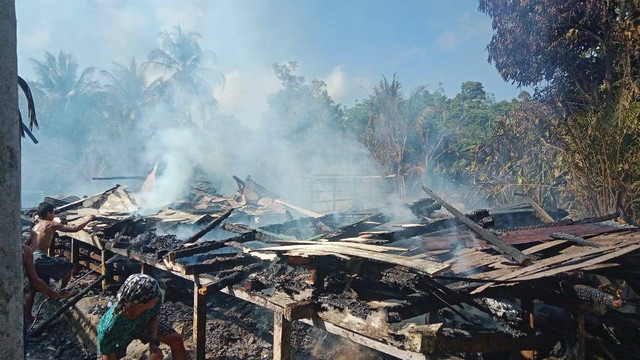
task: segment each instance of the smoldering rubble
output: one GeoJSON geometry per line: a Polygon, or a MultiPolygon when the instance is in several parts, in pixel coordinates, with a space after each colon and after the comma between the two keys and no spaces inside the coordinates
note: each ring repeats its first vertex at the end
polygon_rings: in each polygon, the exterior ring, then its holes
{"type": "MultiPolygon", "coordinates": [[[[368,353],[371,358],[391,356],[400,358],[441,357],[481,353],[486,360],[505,353],[520,353],[525,357],[571,356],[582,353],[611,354],[618,358],[629,358],[640,352],[635,337],[639,325],[637,311],[639,284],[634,267],[639,260],[640,236],[637,228],[614,222],[618,214],[595,218],[571,219],[562,211],[546,211],[525,195],[520,203],[463,213],[426,187],[424,197],[403,205],[415,222],[397,223],[385,208],[356,208],[319,214],[285,200],[250,178],[234,178],[238,186],[236,193],[225,197],[207,183],[194,183],[184,197],[153,214],[141,214],[135,195],[120,185],[88,198],[56,198],[60,220],[73,224],[86,215],[95,214],[99,219],[83,231],[60,239],[58,252],[69,257],[75,251],[86,255],[85,264],[104,262],[104,256],[120,255],[168,280],[170,294],[175,297],[176,320],[185,323],[183,335],[192,341],[195,354],[214,354],[216,358],[282,358],[303,348],[307,355],[313,350],[307,337],[318,338],[324,330],[376,350],[368,353]],[[244,353],[237,347],[251,330],[259,333],[244,353]],[[241,324],[260,317],[269,319],[248,327],[241,324]],[[210,300],[204,313],[198,311],[199,301],[205,301],[210,300]],[[73,250],[74,244],[84,244],[79,250],[73,250]]],[[[104,268],[111,284],[121,281],[127,270],[119,264],[104,268]]],[[[25,225],[30,221],[28,209],[24,212],[25,225]]]]}

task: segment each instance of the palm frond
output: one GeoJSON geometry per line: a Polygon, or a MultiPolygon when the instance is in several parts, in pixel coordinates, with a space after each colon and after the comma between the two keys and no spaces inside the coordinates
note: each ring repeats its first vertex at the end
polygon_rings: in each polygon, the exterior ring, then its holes
{"type": "MultiPolygon", "coordinates": [[[[26,81],[18,75],[18,83],[20,87],[24,93],[27,100],[28,115],[29,121],[29,128],[33,130],[33,127],[39,128],[39,125],[37,121],[35,109],[35,105],[33,97],[30,89],[26,81]]],[[[21,125],[22,127],[22,119],[20,119],[21,125]]],[[[21,118],[21,113],[19,117],[21,118]]],[[[24,138],[24,134],[23,135],[24,138]]]]}

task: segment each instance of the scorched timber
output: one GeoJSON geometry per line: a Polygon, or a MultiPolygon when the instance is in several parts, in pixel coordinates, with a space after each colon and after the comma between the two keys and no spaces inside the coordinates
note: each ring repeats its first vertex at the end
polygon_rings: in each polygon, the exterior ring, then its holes
{"type": "Polygon", "coordinates": [[[228,210],[224,213],[218,218],[213,220],[202,229],[188,239],[183,243],[184,245],[194,243],[220,224],[221,223],[230,216],[234,209],[233,208],[228,210]]]}
{"type": "Polygon", "coordinates": [[[551,237],[555,239],[561,239],[569,241],[581,246],[601,247],[604,245],[585,240],[584,238],[569,234],[559,232],[555,232],[550,234],[550,238],[551,237]]]}
{"type": "Polygon", "coordinates": [[[445,201],[440,198],[432,191],[424,186],[422,188],[427,194],[444,207],[459,220],[469,227],[480,236],[498,249],[503,255],[521,265],[529,265],[532,261],[531,257],[527,256],[517,249],[478,225],[445,201]]]}
{"type": "Polygon", "coordinates": [[[312,256],[318,254],[332,255],[338,257],[356,257],[403,266],[409,268],[422,272],[431,276],[439,273],[447,269],[449,265],[423,259],[419,259],[398,255],[378,252],[350,247],[335,244],[336,245],[327,243],[319,245],[294,245],[264,248],[259,251],[267,251],[284,252],[289,256],[312,256]]]}

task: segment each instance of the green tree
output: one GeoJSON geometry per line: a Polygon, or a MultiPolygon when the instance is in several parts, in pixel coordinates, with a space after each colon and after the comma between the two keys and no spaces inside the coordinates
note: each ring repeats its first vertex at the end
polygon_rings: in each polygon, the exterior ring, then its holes
{"type": "Polygon", "coordinates": [[[411,121],[405,116],[403,106],[405,101],[401,89],[401,84],[394,74],[390,82],[385,76],[375,88],[367,101],[369,109],[365,144],[369,147],[373,155],[389,174],[402,175],[405,169],[405,157],[409,132],[412,126],[411,121]]]}
{"type": "Polygon", "coordinates": [[[129,125],[139,118],[143,105],[149,101],[149,97],[147,83],[145,77],[141,68],[137,66],[135,58],[132,58],[128,65],[113,63],[112,71],[102,71],[102,75],[106,77],[107,81],[103,86],[103,90],[106,96],[105,110],[113,121],[125,125],[129,125]]]}
{"type": "Polygon", "coordinates": [[[566,1],[544,0],[522,1],[479,0],[479,10],[492,17],[494,34],[488,46],[489,62],[493,63],[505,80],[523,86],[538,86],[539,90],[557,98],[568,108],[580,109],[605,100],[609,106],[615,105],[614,92],[617,83],[624,77],[636,79],[639,73],[640,47],[640,37],[638,32],[640,8],[636,1],[620,0],[607,1],[597,0],[570,0],[566,1]]]}
{"type": "Polygon", "coordinates": [[[65,134],[73,136],[77,135],[86,129],[92,117],[87,116],[92,110],[90,106],[99,88],[99,83],[92,78],[95,72],[95,68],[89,67],[80,70],[78,63],[72,54],[60,51],[57,57],[46,51],[44,61],[39,61],[35,59],[30,59],[34,67],[38,80],[34,89],[34,94],[38,101],[41,117],[49,120],[61,134],[65,134]]]}
{"type": "Polygon", "coordinates": [[[640,169],[637,165],[640,158],[640,141],[638,129],[640,86],[640,5],[637,1],[617,0],[608,1],[592,0],[572,0],[560,2],[549,0],[507,2],[492,0],[480,0],[479,10],[489,15],[493,20],[494,35],[488,46],[489,58],[505,80],[520,85],[530,85],[536,88],[536,98],[543,100],[553,110],[549,112],[550,145],[560,150],[559,155],[564,161],[562,165],[567,172],[567,187],[576,197],[576,208],[587,214],[604,214],[620,209],[628,216],[637,216],[640,193],[640,169]]]}
{"type": "Polygon", "coordinates": [[[320,133],[325,134],[332,130],[339,128],[343,122],[344,113],[340,105],[336,104],[327,92],[325,83],[319,80],[306,81],[304,77],[295,74],[298,65],[295,61],[289,63],[273,65],[275,75],[281,81],[282,89],[268,97],[269,108],[263,117],[263,127],[268,131],[290,141],[296,141],[303,145],[309,142],[309,138],[316,138],[320,133]]]}
{"type": "Polygon", "coordinates": [[[214,60],[213,55],[203,50],[200,46],[201,35],[194,32],[187,32],[179,25],[175,25],[171,30],[159,33],[160,46],[150,51],[147,60],[143,65],[146,70],[158,71],[163,76],[150,85],[160,96],[173,96],[176,103],[184,101],[186,97],[198,96],[200,101],[205,101],[215,104],[215,100],[211,94],[211,84],[207,78],[213,71],[205,67],[214,60]]]}

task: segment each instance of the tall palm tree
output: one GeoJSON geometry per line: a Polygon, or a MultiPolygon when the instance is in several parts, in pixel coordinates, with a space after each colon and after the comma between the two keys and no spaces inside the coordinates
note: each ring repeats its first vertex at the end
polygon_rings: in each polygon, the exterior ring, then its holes
{"type": "Polygon", "coordinates": [[[128,124],[132,123],[138,117],[141,110],[145,103],[149,101],[147,82],[141,68],[137,66],[135,58],[132,58],[128,65],[113,63],[113,69],[110,71],[102,71],[101,74],[107,78],[107,83],[103,85],[103,89],[108,105],[106,108],[109,117],[116,121],[128,124]]]}
{"type": "Polygon", "coordinates": [[[79,66],[73,54],[60,51],[57,57],[49,52],[45,52],[45,57],[44,61],[39,61],[35,59],[30,59],[33,65],[38,78],[38,82],[36,87],[50,104],[55,114],[68,110],[70,103],[79,98],[97,89],[99,84],[91,78],[95,72],[95,68],[91,67],[84,68],[78,76],[79,66]]]}
{"type": "Polygon", "coordinates": [[[175,25],[171,31],[164,31],[159,34],[160,47],[150,51],[147,60],[144,64],[144,68],[159,71],[163,77],[152,84],[153,88],[158,88],[162,91],[172,87],[179,87],[179,91],[185,91],[195,95],[211,96],[211,85],[205,77],[213,71],[204,67],[207,63],[215,60],[210,52],[203,51],[199,43],[201,36],[197,33],[184,31],[180,25],[175,25]]]}

